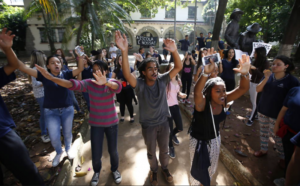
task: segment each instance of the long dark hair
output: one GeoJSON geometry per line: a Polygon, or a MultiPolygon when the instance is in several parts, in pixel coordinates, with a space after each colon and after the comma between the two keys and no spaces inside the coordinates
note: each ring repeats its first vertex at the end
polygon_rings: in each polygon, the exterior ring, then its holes
{"type": "Polygon", "coordinates": [[[262,72],[266,69],[264,69],[266,65],[267,62],[268,64],[267,60],[266,51],[265,47],[259,47],[255,49],[256,56],[257,56],[254,61],[253,63],[253,67],[254,66],[260,71],[262,72]]]}
{"type": "Polygon", "coordinates": [[[141,47],[139,48],[139,52],[141,55],[141,50],[145,48],[141,47]]]}
{"type": "Polygon", "coordinates": [[[140,74],[139,78],[144,79],[145,79],[145,77],[143,73],[142,72],[146,70],[147,63],[151,62],[155,62],[158,69],[158,73],[159,71],[159,64],[156,59],[157,58],[152,57],[150,58],[145,58],[141,63],[138,68],[139,74],[140,74]]]}
{"type": "Polygon", "coordinates": [[[202,55],[203,51],[201,50],[200,49],[198,57],[198,61],[196,70],[198,70],[198,69],[202,64],[202,55]]]}
{"type": "Polygon", "coordinates": [[[109,58],[108,55],[108,50],[106,48],[102,48],[102,53],[104,49],[106,52],[105,58],[109,59],[107,58],[109,58]]]}
{"type": "Polygon", "coordinates": [[[286,56],[282,55],[279,55],[275,57],[274,60],[275,60],[277,59],[282,61],[285,65],[289,65],[285,72],[285,73],[290,74],[295,68],[295,66],[293,62],[286,56]]]}
{"type": "Polygon", "coordinates": [[[234,55],[231,61],[233,63],[239,64],[237,63],[239,63],[235,58],[235,52],[233,48],[229,48],[229,49],[225,51],[225,49],[223,53],[224,53],[224,59],[226,59],[227,61],[229,51],[232,50],[234,51],[234,55]]]}
{"type": "Polygon", "coordinates": [[[116,73],[117,75],[120,71],[121,69],[121,66],[119,62],[119,58],[123,56],[122,55],[118,55],[115,60],[117,68],[116,66],[115,74],[116,73]]]}
{"type": "Polygon", "coordinates": [[[108,66],[107,63],[104,62],[100,60],[98,60],[94,62],[93,66],[96,65],[98,66],[102,74],[108,70],[108,66]]]}
{"type": "Polygon", "coordinates": [[[96,55],[95,60],[101,60],[102,53],[102,49],[99,49],[96,51],[100,53],[96,55]]]}
{"type": "MultiPolygon", "coordinates": [[[[171,70],[171,64],[175,64],[172,62],[170,63],[168,63],[170,64],[166,67],[165,72],[167,72],[171,70]]],[[[180,78],[178,72],[175,77],[177,82],[178,82],[179,86],[181,81],[180,78]]],[[[170,81],[167,86],[167,97],[169,97],[169,92],[171,87],[170,86],[171,81],[170,81]]]]}

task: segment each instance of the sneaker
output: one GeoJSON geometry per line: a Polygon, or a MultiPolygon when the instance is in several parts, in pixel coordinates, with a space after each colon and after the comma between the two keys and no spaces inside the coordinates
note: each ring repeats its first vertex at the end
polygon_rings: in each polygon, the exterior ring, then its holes
{"type": "Polygon", "coordinates": [[[185,99],[181,99],[180,102],[184,104],[185,103],[185,99]]]}
{"type": "Polygon", "coordinates": [[[172,138],[172,142],[173,140],[174,144],[179,145],[180,142],[179,141],[177,137],[176,136],[175,134],[172,138]]]}
{"type": "Polygon", "coordinates": [[[63,153],[59,153],[61,154],[56,154],[56,155],[53,160],[52,163],[52,167],[56,167],[60,162],[61,157],[63,153]]]}
{"type": "Polygon", "coordinates": [[[122,180],[122,177],[119,171],[117,170],[114,172],[112,172],[115,183],[119,184],[122,180]]]}
{"type": "Polygon", "coordinates": [[[186,98],[185,103],[190,104],[191,104],[191,103],[188,98],[187,100],[186,98]]]}
{"type": "Polygon", "coordinates": [[[47,143],[51,141],[49,136],[47,135],[42,135],[41,138],[43,142],[43,143],[47,143]]]}
{"type": "Polygon", "coordinates": [[[95,172],[90,183],[91,186],[97,186],[98,182],[99,184],[99,179],[100,173],[97,173],[95,172]]]}
{"type": "Polygon", "coordinates": [[[135,119],[134,121],[134,118],[131,118],[130,121],[130,123],[134,123],[135,119]]]}
{"type": "Polygon", "coordinates": [[[253,125],[253,121],[249,120],[248,121],[246,124],[246,125],[251,127],[253,125]]]}
{"type": "Polygon", "coordinates": [[[169,154],[170,158],[174,159],[176,156],[175,155],[175,151],[174,147],[169,147],[169,154]]]}
{"type": "Polygon", "coordinates": [[[65,153],[67,153],[68,159],[72,160],[73,159],[75,158],[74,153],[70,150],[69,150],[65,153]]]}
{"type": "Polygon", "coordinates": [[[124,122],[124,117],[121,117],[120,120],[122,122],[124,122]]]}
{"type": "Polygon", "coordinates": [[[163,174],[167,182],[169,183],[173,182],[173,177],[170,173],[168,169],[164,169],[163,172],[163,174]]]}
{"type": "Polygon", "coordinates": [[[153,186],[157,186],[158,185],[157,176],[157,172],[155,172],[151,171],[150,176],[150,184],[153,186]]]}
{"type": "Polygon", "coordinates": [[[231,113],[228,111],[226,111],[226,115],[230,115],[231,113]]]}
{"type": "Polygon", "coordinates": [[[276,179],[272,182],[277,186],[284,186],[285,184],[285,178],[277,178],[279,179],[276,179]]]}

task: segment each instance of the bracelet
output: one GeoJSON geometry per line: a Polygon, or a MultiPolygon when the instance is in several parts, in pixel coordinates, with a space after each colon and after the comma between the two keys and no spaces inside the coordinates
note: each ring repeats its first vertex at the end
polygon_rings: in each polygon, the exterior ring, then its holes
{"type": "Polygon", "coordinates": [[[209,77],[210,74],[207,74],[203,72],[202,75],[202,76],[207,77],[209,77]]]}
{"type": "Polygon", "coordinates": [[[243,75],[241,74],[242,77],[247,78],[249,75],[249,71],[247,74],[243,75]]]}

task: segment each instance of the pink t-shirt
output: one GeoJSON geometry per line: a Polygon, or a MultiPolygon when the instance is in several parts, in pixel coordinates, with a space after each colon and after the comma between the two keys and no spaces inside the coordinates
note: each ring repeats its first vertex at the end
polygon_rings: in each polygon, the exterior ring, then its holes
{"type": "Polygon", "coordinates": [[[180,88],[179,84],[175,85],[171,82],[169,84],[170,88],[169,93],[168,91],[167,89],[167,93],[168,92],[167,94],[168,94],[167,97],[168,106],[170,107],[171,106],[178,105],[178,101],[177,97],[179,90],[180,92],[180,88]]]}

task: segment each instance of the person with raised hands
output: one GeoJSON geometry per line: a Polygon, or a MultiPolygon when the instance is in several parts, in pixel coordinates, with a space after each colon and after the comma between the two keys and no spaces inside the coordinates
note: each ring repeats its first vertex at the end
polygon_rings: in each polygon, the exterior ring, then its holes
{"type": "MultiPolygon", "coordinates": [[[[190,136],[190,143],[189,147],[190,151],[191,166],[190,185],[202,185],[206,186],[210,185],[210,181],[217,168],[218,160],[220,151],[221,139],[219,131],[219,124],[226,119],[226,114],[224,110],[227,103],[240,97],[249,90],[249,73],[250,63],[249,56],[243,55],[239,61],[240,65],[239,69],[235,68],[234,71],[241,73],[241,77],[240,86],[230,92],[226,92],[225,82],[219,77],[207,79],[215,69],[215,64],[212,59],[209,64],[204,67],[204,71],[196,83],[194,91],[194,101],[195,103],[193,119],[189,130],[190,136]]],[[[208,55],[215,53],[213,48],[208,49],[208,55]]]]}
{"type": "MultiPolygon", "coordinates": [[[[56,167],[60,162],[63,152],[61,144],[61,137],[60,126],[62,126],[62,131],[64,139],[65,150],[69,159],[74,159],[74,156],[71,149],[72,137],[72,127],[74,115],[74,109],[73,105],[72,92],[64,87],[60,86],[44,77],[40,72],[35,69],[30,68],[20,61],[19,62],[19,70],[29,75],[34,77],[37,81],[41,81],[44,87],[44,101],[43,105],[44,109],[44,117],[47,128],[48,126],[48,131],[51,143],[57,153],[52,162],[52,166],[56,167]]],[[[54,56],[49,56],[46,61],[47,70],[51,76],[59,78],[68,80],[73,78],[78,75],[83,71],[84,67],[83,61],[83,57],[79,57],[78,68],[74,70],[62,70],[62,64],[58,57],[54,56]]]]}
{"type": "MultiPolygon", "coordinates": [[[[31,160],[27,149],[22,140],[13,128],[17,128],[0,94],[0,116],[1,114],[0,123],[0,147],[1,151],[0,156],[0,163],[4,165],[23,185],[44,185],[43,180],[38,171],[35,165],[31,160]]],[[[4,87],[4,86],[17,78],[14,72],[19,66],[18,58],[17,57],[12,49],[14,35],[9,31],[5,28],[3,28],[0,34],[0,48],[6,56],[8,62],[5,66],[0,68],[0,88],[4,87]]],[[[0,185],[4,185],[4,179],[2,170],[0,165],[0,185]]]]}
{"type": "Polygon", "coordinates": [[[158,163],[156,156],[156,142],[158,143],[159,149],[159,158],[163,174],[168,182],[173,182],[173,178],[168,169],[169,157],[168,153],[169,133],[170,132],[168,119],[170,115],[167,99],[166,88],[172,78],[176,76],[182,68],[182,64],[177,49],[175,42],[173,40],[169,39],[164,40],[165,49],[173,53],[174,61],[174,68],[170,71],[163,74],[158,73],[159,66],[158,61],[154,58],[148,58],[143,60],[139,67],[140,74],[139,78],[134,77],[130,72],[128,57],[128,42],[125,34],[121,35],[120,31],[116,31],[115,35],[116,43],[122,53],[123,59],[122,66],[123,74],[126,79],[133,88],[134,88],[139,101],[139,113],[140,111],[139,121],[142,127],[142,133],[147,149],[147,155],[150,166],[150,181],[151,185],[157,185],[158,183],[157,177],[158,163]]]}
{"type": "Polygon", "coordinates": [[[107,63],[99,60],[95,62],[92,67],[93,69],[93,75],[95,79],[85,79],[81,81],[73,79],[69,80],[61,79],[53,76],[48,72],[44,69],[38,66],[36,67],[44,77],[57,84],[70,90],[74,90],[82,92],[87,92],[89,96],[90,106],[89,123],[91,127],[91,141],[92,157],[92,161],[94,172],[91,182],[91,186],[96,186],[99,181],[100,172],[102,167],[102,161],[101,163],[104,134],[105,134],[107,140],[108,146],[108,150],[110,155],[111,163],[111,168],[112,174],[116,183],[120,183],[122,179],[120,172],[118,170],[119,162],[119,158],[117,148],[118,124],[119,121],[115,105],[113,98],[115,93],[121,93],[122,86],[120,82],[116,80],[106,78],[106,74],[109,72],[107,63]]]}

